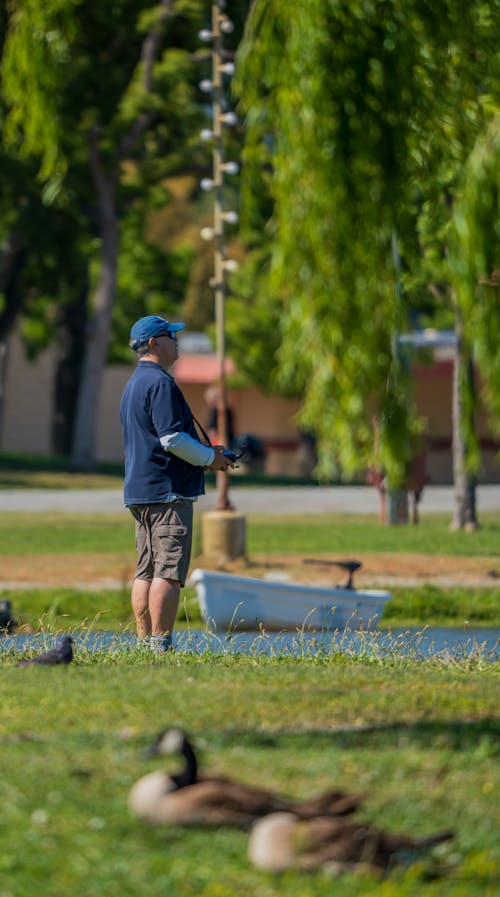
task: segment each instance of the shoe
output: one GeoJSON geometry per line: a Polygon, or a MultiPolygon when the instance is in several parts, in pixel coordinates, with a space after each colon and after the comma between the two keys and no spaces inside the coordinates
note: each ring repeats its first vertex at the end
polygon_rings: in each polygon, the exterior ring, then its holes
{"type": "Polygon", "coordinates": [[[173,650],[172,635],[168,634],[163,636],[150,636],[149,641],[149,645],[150,649],[158,653],[162,653],[167,652],[173,650]]]}

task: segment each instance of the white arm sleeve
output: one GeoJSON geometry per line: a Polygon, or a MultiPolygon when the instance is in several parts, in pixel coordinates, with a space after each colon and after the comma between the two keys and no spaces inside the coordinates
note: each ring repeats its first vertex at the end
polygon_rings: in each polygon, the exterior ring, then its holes
{"type": "Polygon", "coordinates": [[[194,466],[209,467],[212,463],[215,457],[215,452],[212,447],[204,445],[191,437],[187,433],[181,432],[180,433],[168,434],[159,438],[164,450],[171,453],[194,466]]]}

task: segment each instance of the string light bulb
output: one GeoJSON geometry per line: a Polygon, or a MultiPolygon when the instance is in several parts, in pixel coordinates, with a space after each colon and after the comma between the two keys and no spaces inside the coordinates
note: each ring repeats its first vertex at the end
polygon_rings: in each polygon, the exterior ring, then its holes
{"type": "Polygon", "coordinates": [[[230,126],[237,125],[238,119],[235,113],[231,111],[221,114],[220,117],[220,121],[230,126]]]}
{"type": "Polygon", "coordinates": [[[231,210],[222,213],[222,217],[224,221],[225,221],[229,224],[237,224],[239,219],[238,213],[236,211],[231,210]]]}
{"type": "Polygon", "coordinates": [[[234,161],[227,161],[229,162],[222,163],[220,167],[225,172],[233,175],[238,174],[239,170],[239,165],[234,161]]]}

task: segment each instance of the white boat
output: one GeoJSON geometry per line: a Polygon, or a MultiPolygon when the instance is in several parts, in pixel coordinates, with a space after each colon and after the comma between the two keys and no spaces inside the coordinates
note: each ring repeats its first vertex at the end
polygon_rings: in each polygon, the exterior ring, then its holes
{"type": "Polygon", "coordinates": [[[326,588],[239,576],[196,568],[191,574],[189,583],[196,587],[197,595],[204,621],[217,632],[266,630],[270,631],[297,630],[336,630],[348,628],[355,630],[373,628],[380,617],[386,602],[391,596],[389,592],[381,590],[356,590],[351,586],[326,588]]]}

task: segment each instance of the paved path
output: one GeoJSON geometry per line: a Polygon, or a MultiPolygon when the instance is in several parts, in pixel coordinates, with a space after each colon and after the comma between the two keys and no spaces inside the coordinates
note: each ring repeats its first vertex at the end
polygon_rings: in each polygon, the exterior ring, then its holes
{"type": "MultiPolygon", "coordinates": [[[[261,513],[379,513],[379,498],[377,490],[372,487],[359,486],[321,487],[249,487],[235,486],[230,488],[230,498],[236,510],[244,514],[261,513]]],[[[121,490],[34,490],[13,489],[0,491],[0,512],[19,511],[32,512],[55,511],[69,511],[99,513],[124,511],[121,490]]],[[[430,486],[425,489],[420,508],[422,515],[439,511],[451,514],[453,509],[453,488],[444,486],[430,486]]],[[[500,485],[488,485],[478,487],[478,512],[500,512],[500,485]]],[[[212,490],[198,501],[196,508],[203,511],[215,509],[216,491],[212,490]]]]}

